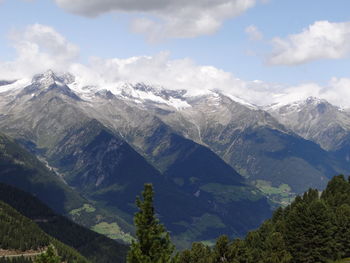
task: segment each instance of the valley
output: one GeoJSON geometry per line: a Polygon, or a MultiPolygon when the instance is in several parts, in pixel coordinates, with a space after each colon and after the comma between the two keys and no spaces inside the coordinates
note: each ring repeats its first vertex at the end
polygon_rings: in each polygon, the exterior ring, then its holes
{"type": "MultiPolygon", "coordinates": [[[[145,183],[152,183],[158,193],[155,202],[158,215],[170,231],[173,239],[179,249],[188,248],[192,242],[202,241],[213,245],[217,236],[228,234],[233,237],[242,237],[270,217],[272,210],[280,206],[287,207],[297,195],[311,188],[323,190],[332,176],[349,173],[348,161],[341,149],[346,148],[346,134],[339,135],[337,147],[331,149],[322,144],[322,137],[309,136],[285,120],[299,117],[285,117],[286,113],[294,115],[285,108],[261,108],[248,104],[216,91],[195,97],[187,96],[185,91],[173,91],[141,84],[123,84],[107,91],[100,87],[81,87],[71,74],[58,75],[51,70],[33,77],[32,81],[20,87],[17,82],[4,85],[17,85],[16,92],[0,92],[0,131],[5,135],[1,135],[2,163],[3,168],[0,173],[0,181],[32,193],[59,213],[65,215],[75,222],[113,239],[129,244],[134,240],[134,229],[132,219],[135,212],[134,200],[145,183]]],[[[311,119],[327,118],[328,110],[322,106],[325,102],[309,99],[299,107],[307,106],[311,119]]],[[[343,124],[347,115],[339,109],[339,115],[335,106],[328,106],[335,122],[337,115],[343,124]]],[[[323,127],[316,127],[319,121],[307,119],[308,129],[322,131],[323,127]]]]}

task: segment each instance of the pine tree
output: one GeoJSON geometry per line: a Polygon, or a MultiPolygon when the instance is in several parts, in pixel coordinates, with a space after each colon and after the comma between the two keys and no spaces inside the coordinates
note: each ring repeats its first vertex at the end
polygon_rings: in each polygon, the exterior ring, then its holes
{"type": "Polygon", "coordinates": [[[172,255],[174,251],[174,246],[170,240],[170,235],[156,217],[153,204],[153,195],[154,197],[153,186],[150,184],[145,184],[143,194],[142,192],[143,200],[137,197],[136,204],[139,209],[139,211],[135,214],[134,221],[136,229],[136,235],[137,241],[133,241],[127,257],[127,263],[165,263],[172,262],[172,255]]]}
{"type": "Polygon", "coordinates": [[[59,263],[61,262],[61,258],[58,256],[56,251],[53,245],[51,245],[46,249],[48,250],[44,253],[36,257],[34,263],[59,263]]]}
{"type": "Polygon", "coordinates": [[[326,262],[334,256],[335,242],[333,238],[335,231],[333,224],[333,219],[331,211],[322,200],[314,200],[309,204],[306,202],[300,202],[293,207],[287,218],[286,239],[287,246],[293,257],[292,262],[301,263],[326,262]]]}
{"type": "Polygon", "coordinates": [[[343,204],[343,205],[337,208],[336,211],[335,221],[336,229],[335,240],[337,243],[338,257],[341,258],[349,257],[350,255],[350,206],[346,204],[343,204]]]}
{"type": "Polygon", "coordinates": [[[191,248],[192,249],[181,252],[178,258],[178,263],[216,263],[212,258],[212,254],[211,249],[207,246],[199,242],[194,242],[196,243],[193,243],[191,248]]]}
{"type": "Polygon", "coordinates": [[[230,262],[235,263],[256,263],[257,261],[253,259],[252,253],[249,250],[246,244],[245,245],[245,241],[238,239],[236,239],[230,244],[229,249],[229,257],[232,261],[230,262]]]}
{"type": "Polygon", "coordinates": [[[229,245],[230,241],[228,237],[226,235],[222,235],[224,236],[221,236],[217,239],[216,244],[213,251],[213,260],[214,262],[218,262],[227,263],[232,261],[230,257],[229,256],[229,245]]]}
{"type": "Polygon", "coordinates": [[[265,241],[264,246],[265,248],[262,253],[262,258],[264,263],[287,263],[291,262],[292,257],[290,253],[287,250],[284,239],[281,233],[277,232],[273,232],[268,235],[268,236],[265,241]]]}

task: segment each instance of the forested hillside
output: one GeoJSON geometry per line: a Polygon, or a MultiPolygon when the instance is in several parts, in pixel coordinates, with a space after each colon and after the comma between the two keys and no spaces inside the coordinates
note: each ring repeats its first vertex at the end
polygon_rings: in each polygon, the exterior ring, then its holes
{"type": "Polygon", "coordinates": [[[344,176],[335,176],[328,184],[327,188],[321,193],[316,190],[311,189],[302,196],[298,196],[292,204],[285,208],[280,208],[275,211],[273,217],[265,222],[258,230],[249,233],[244,240],[237,239],[232,241],[226,236],[222,236],[218,239],[214,248],[210,248],[200,243],[194,243],[191,249],[182,252],[179,258],[179,262],[184,263],[212,263],[216,262],[239,263],[302,263],[331,262],[345,258],[350,257],[350,181],[345,179],[344,176]]]}
{"type": "MultiPolygon", "coordinates": [[[[91,261],[95,263],[124,262],[127,249],[126,245],[120,244],[104,236],[78,225],[77,224],[62,216],[56,214],[44,204],[36,198],[27,193],[13,187],[0,183],[0,200],[12,206],[23,215],[36,222],[35,229],[41,228],[40,233],[45,236],[44,232],[65,244],[74,248],[91,261]]],[[[28,232],[28,236],[34,235],[31,240],[35,240],[36,232],[29,228],[28,232]]],[[[9,242],[9,238],[2,235],[1,236],[9,242]]],[[[39,242],[33,241],[36,245],[39,242]]],[[[20,239],[15,242],[20,243],[20,239]]]]}
{"type": "Polygon", "coordinates": [[[33,222],[19,213],[13,208],[1,201],[0,202],[0,238],[1,236],[0,247],[3,251],[22,251],[23,253],[28,251],[35,252],[44,251],[51,243],[56,248],[59,256],[66,262],[86,263],[90,262],[78,253],[78,252],[48,235],[43,231],[33,222]]]}

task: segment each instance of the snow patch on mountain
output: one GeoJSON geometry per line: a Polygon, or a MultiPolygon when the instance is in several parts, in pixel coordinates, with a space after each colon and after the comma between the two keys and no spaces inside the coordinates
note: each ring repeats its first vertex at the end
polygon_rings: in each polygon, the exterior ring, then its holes
{"type": "MultiPolygon", "coordinates": [[[[312,107],[317,106],[323,104],[330,104],[327,100],[315,97],[308,97],[308,98],[304,100],[300,100],[288,103],[280,102],[281,103],[276,103],[262,107],[264,110],[269,111],[279,111],[283,108],[283,112],[295,112],[303,110],[306,107],[312,107]]],[[[331,106],[338,108],[340,112],[345,110],[344,109],[340,107],[333,105],[331,106]]]]}
{"type": "Polygon", "coordinates": [[[221,93],[225,96],[229,97],[230,99],[243,105],[246,106],[251,109],[258,109],[258,106],[255,105],[248,102],[243,99],[238,97],[231,94],[225,93],[221,93]]]}
{"type": "Polygon", "coordinates": [[[22,88],[31,84],[32,80],[28,78],[24,78],[26,79],[21,79],[13,82],[6,85],[1,85],[0,88],[0,93],[4,93],[9,92],[9,93],[18,91],[19,90],[24,89],[22,88]]]}

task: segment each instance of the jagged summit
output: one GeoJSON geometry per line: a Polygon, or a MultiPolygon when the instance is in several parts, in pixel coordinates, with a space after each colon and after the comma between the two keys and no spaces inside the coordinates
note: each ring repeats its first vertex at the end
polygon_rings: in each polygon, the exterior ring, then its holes
{"type": "MultiPolygon", "coordinates": [[[[35,98],[44,96],[44,95],[49,93],[52,91],[57,93],[55,94],[61,94],[72,98],[76,100],[80,100],[80,97],[67,86],[74,81],[74,76],[68,73],[58,74],[51,70],[49,70],[44,73],[35,75],[29,83],[25,83],[20,89],[14,90],[16,98],[19,99],[23,97],[35,98]],[[16,90],[18,92],[16,95],[16,90]]],[[[17,81],[16,83],[20,84],[20,81],[17,81]]],[[[10,90],[10,88],[7,89],[10,90]]]]}
{"type": "Polygon", "coordinates": [[[51,70],[49,70],[44,73],[40,74],[36,74],[32,79],[32,82],[35,83],[39,83],[44,85],[48,87],[49,86],[54,84],[61,85],[65,85],[73,83],[75,81],[75,77],[72,74],[68,73],[58,74],[51,70]]]}
{"type": "Polygon", "coordinates": [[[328,101],[327,100],[312,96],[309,97],[304,101],[308,104],[317,104],[324,103],[328,103],[328,101]]]}
{"type": "Polygon", "coordinates": [[[270,112],[278,112],[281,114],[288,112],[288,113],[292,111],[299,111],[306,108],[307,107],[309,108],[318,107],[321,113],[329,107],[340,109],[338,110],[342,110],[341,108],[331,104],[331,103],[324,99],[318,98],[319,97],[310,96],[308,98],[291,102],[280,102],[272,104],[262,107],[262,109],[267,111],[270,112]]]}
{"type": "Polygon", "coordinates": [[[58,88],[74,94],[82,99],[93,103],[97,99],[108,99],[106,100],[118,99],[152,108],[164,108],[172,110],[180,110],[192,107],[191,102],[205,98],[210,98],[214,102],[223,96],[230,98],[233,101],[253,109],[258,109],[258,107],[250,103],[239,97],[223,92],[218,89],[212,90],[205,90],[194,93],[180,87],[177,89],[170,89],[161,85],[154,84],[154,85],[138,82],[133,83],[129,82],[118,81],[114,83],[100,83],[88,84],[83,82],[70,73],[62,73],[51,70],[47,70],[46,72],[35,75],[31,80],[29,79],[24,82],[21,80],[17,81],[11,85],[5,84],[4,88],[0,88],[0,92],[7,91],[19,91],[17,95],[33,95],[40,90],[42,91],[47,89],[58,88]]]}
{"type": "Polygon", "coordinates": [[[270,106],[265,109],[277,119],[281,123],[302,137],[316,142],[321,145],[324,149],[331,150],[335,150],[341,145],[343,140],[347,135],[350,130],[350,115],[340,107],[333,105],[326,100],[315,97],[310,97],[306,99],[281,106],[277,105],[270,106]]]}

